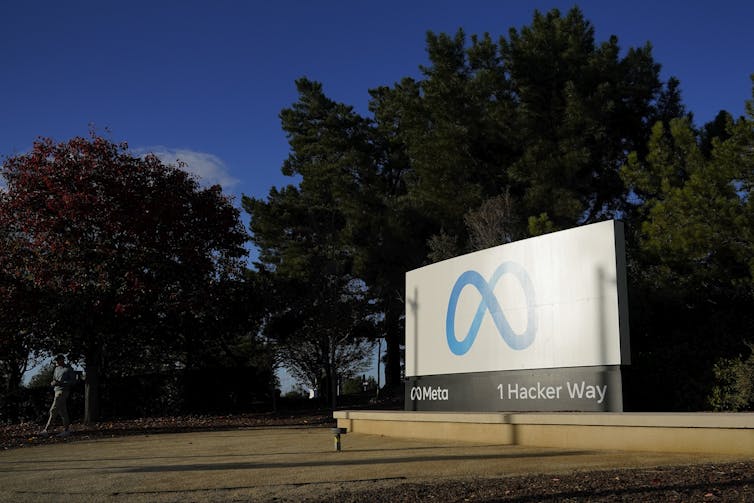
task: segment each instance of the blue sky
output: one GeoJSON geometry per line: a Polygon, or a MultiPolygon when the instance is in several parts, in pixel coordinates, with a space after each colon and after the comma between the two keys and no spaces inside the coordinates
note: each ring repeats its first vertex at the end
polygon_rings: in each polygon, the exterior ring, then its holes
{"type": "MultiPolygon", "coordinates": [[[[412,2],[304,1],[253,2],[249,1],[36,1],[4,0],[0,6],[0,157],[25,152],[37,136],[50,136],[59,141],[87,133],[90,124],[117,141],[126,140],[135,151],[157,151],[170,161],[180,158],[209,182],[221,182],[228,193],[264,197],[271,186],[289,183],[279,169],[289,150],[277,114],[296,100],[294,80],[302,75],[322,82],[328,95],[366,112],[369,89],[418,74],[418,66],[426,62],[424,39],[427,30],[453,33],[461,26],[468,34],[489,32],[496,38],[531,22],[533,9],[567,11],[574,2],[509,0],[412,2]]],[[[664,78],[673,75],[680,78],[684,100],[699,124],[711,120],[720,108],[742,115],[745,100],[751,97],[750,73],[754,73],[753,1],[653,1],[611,2],[602,0],[578,3],[595,27],[598,42],[616,34],[623,49],[651,41],[664,78]]]]}
{"type": "MultiPolygon", "coordinates": [[[[380,2],[340,1],[168,1],[0,0],[0,158],[26,152],[38,135],[62,140],[87,133],[91,125],[117,141],[127,141],[136,152],[154,151],[168,161],[183,160],[208,183],[220,182],[228,194],[265,197],[270,188],[290,182],[279,170],[289,151],[277,114],[296,100],[294,79],[305,76],[323,83],[327,95],[366,113],[369,89],[419,74],[419,65],[426,63],[425,32],[453,32],[462,27],[468,35],[488,32],[495,38],[530,23],[534,9],[567,11],[575,3],[562,1],[480,0],[419,2],[386,0],[380,2]]],[[[721,108],[738,116],[744,113],[744,101],[751,98],[750,74],[754,72],[754,1],[580,1],[578,5],[595,27],[598,42],[616,34],[623,50],[651,42],[664,79],[678,76],[686,106],[695,114],[697,125],[711,120],[721,108]]]]}

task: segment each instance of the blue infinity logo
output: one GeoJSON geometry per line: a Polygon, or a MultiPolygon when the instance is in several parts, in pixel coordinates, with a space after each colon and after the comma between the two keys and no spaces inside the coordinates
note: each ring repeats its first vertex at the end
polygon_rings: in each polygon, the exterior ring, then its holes
{"type": "Polygon", "coordinates": [[[446,335],[449,348],[456,355],[463,355],[470,349],[474,342],[485,314],[489,310],[496,328],[506,343],[514,350],[523,350],[533,343],[537,329],[537,320],[535,306],[534,289],[528,274],[522,266],[514,262],[505,262],[498,267],[488,282],[476,271],[470,270],[461,274],[457,280],[452,290],[449,301],[446,322],[446,335]],[[513,274],[517,278],[523,289],[526,298],[527,308],[527,326],[525,331],[520,334],[515,333],[508,322],[497,299],[494,294],[494,288],[500,278],[507,273],[513,274]],[[478,290],[482,298],[467,334],[461,341],[457,339],[455,333],[455,316],[459,297],[465,285],[471,285],[478,290]]]}

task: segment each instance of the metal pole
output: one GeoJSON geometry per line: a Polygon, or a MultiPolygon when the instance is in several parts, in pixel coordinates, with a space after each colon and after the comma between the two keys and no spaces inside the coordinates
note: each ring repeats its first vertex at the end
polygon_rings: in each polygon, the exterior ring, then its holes
{"type": "Polygon", "coordinates": [[[380,375],[381,353],[381,339],[378,338],[378,347],[377,368],[377,385],[376,396],[379,397],[380,387],[380,375]]]}
{"type": "Polygon", "coordinates": [[[331,430],[334,435],[334,442],[335,450],[337,451],[341,451],[341,434],[345,434],[348,430],[345,428],[332,428],[331,430]]]}

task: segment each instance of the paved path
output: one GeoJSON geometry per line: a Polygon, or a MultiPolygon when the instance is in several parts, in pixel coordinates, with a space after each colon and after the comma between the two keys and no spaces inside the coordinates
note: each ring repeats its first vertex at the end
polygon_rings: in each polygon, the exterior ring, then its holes
{"type": "Polygon", "coordinates": [[[341,452],[336,453],[330,428],[266,428],[218,432],[132,436],[16,449],[0,453],[0,502],[23,502],[134,501],[138,502],[237,501],[298,501],[309,498],[334,496],[342,487],[354,489],[430,480],[475,477],[502,477],[519,474],[571,472],[577,470],[733,461],[731,457],[670,454],[574,451],[446,442],[412,441],[360,434],[343,435],[341,452]]]}

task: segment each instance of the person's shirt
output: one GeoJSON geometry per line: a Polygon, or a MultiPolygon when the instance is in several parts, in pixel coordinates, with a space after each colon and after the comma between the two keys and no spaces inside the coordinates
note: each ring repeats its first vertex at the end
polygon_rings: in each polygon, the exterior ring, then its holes
{"type": "Polygon", "coordinates": [[[66,391],[70,389],[74,382],[75,378],[73,369],[70,366],[66,365],[64,366],[56,366],[54,372],[53,378],[56,383],[54,387],[54,391],[66,391]]]}

